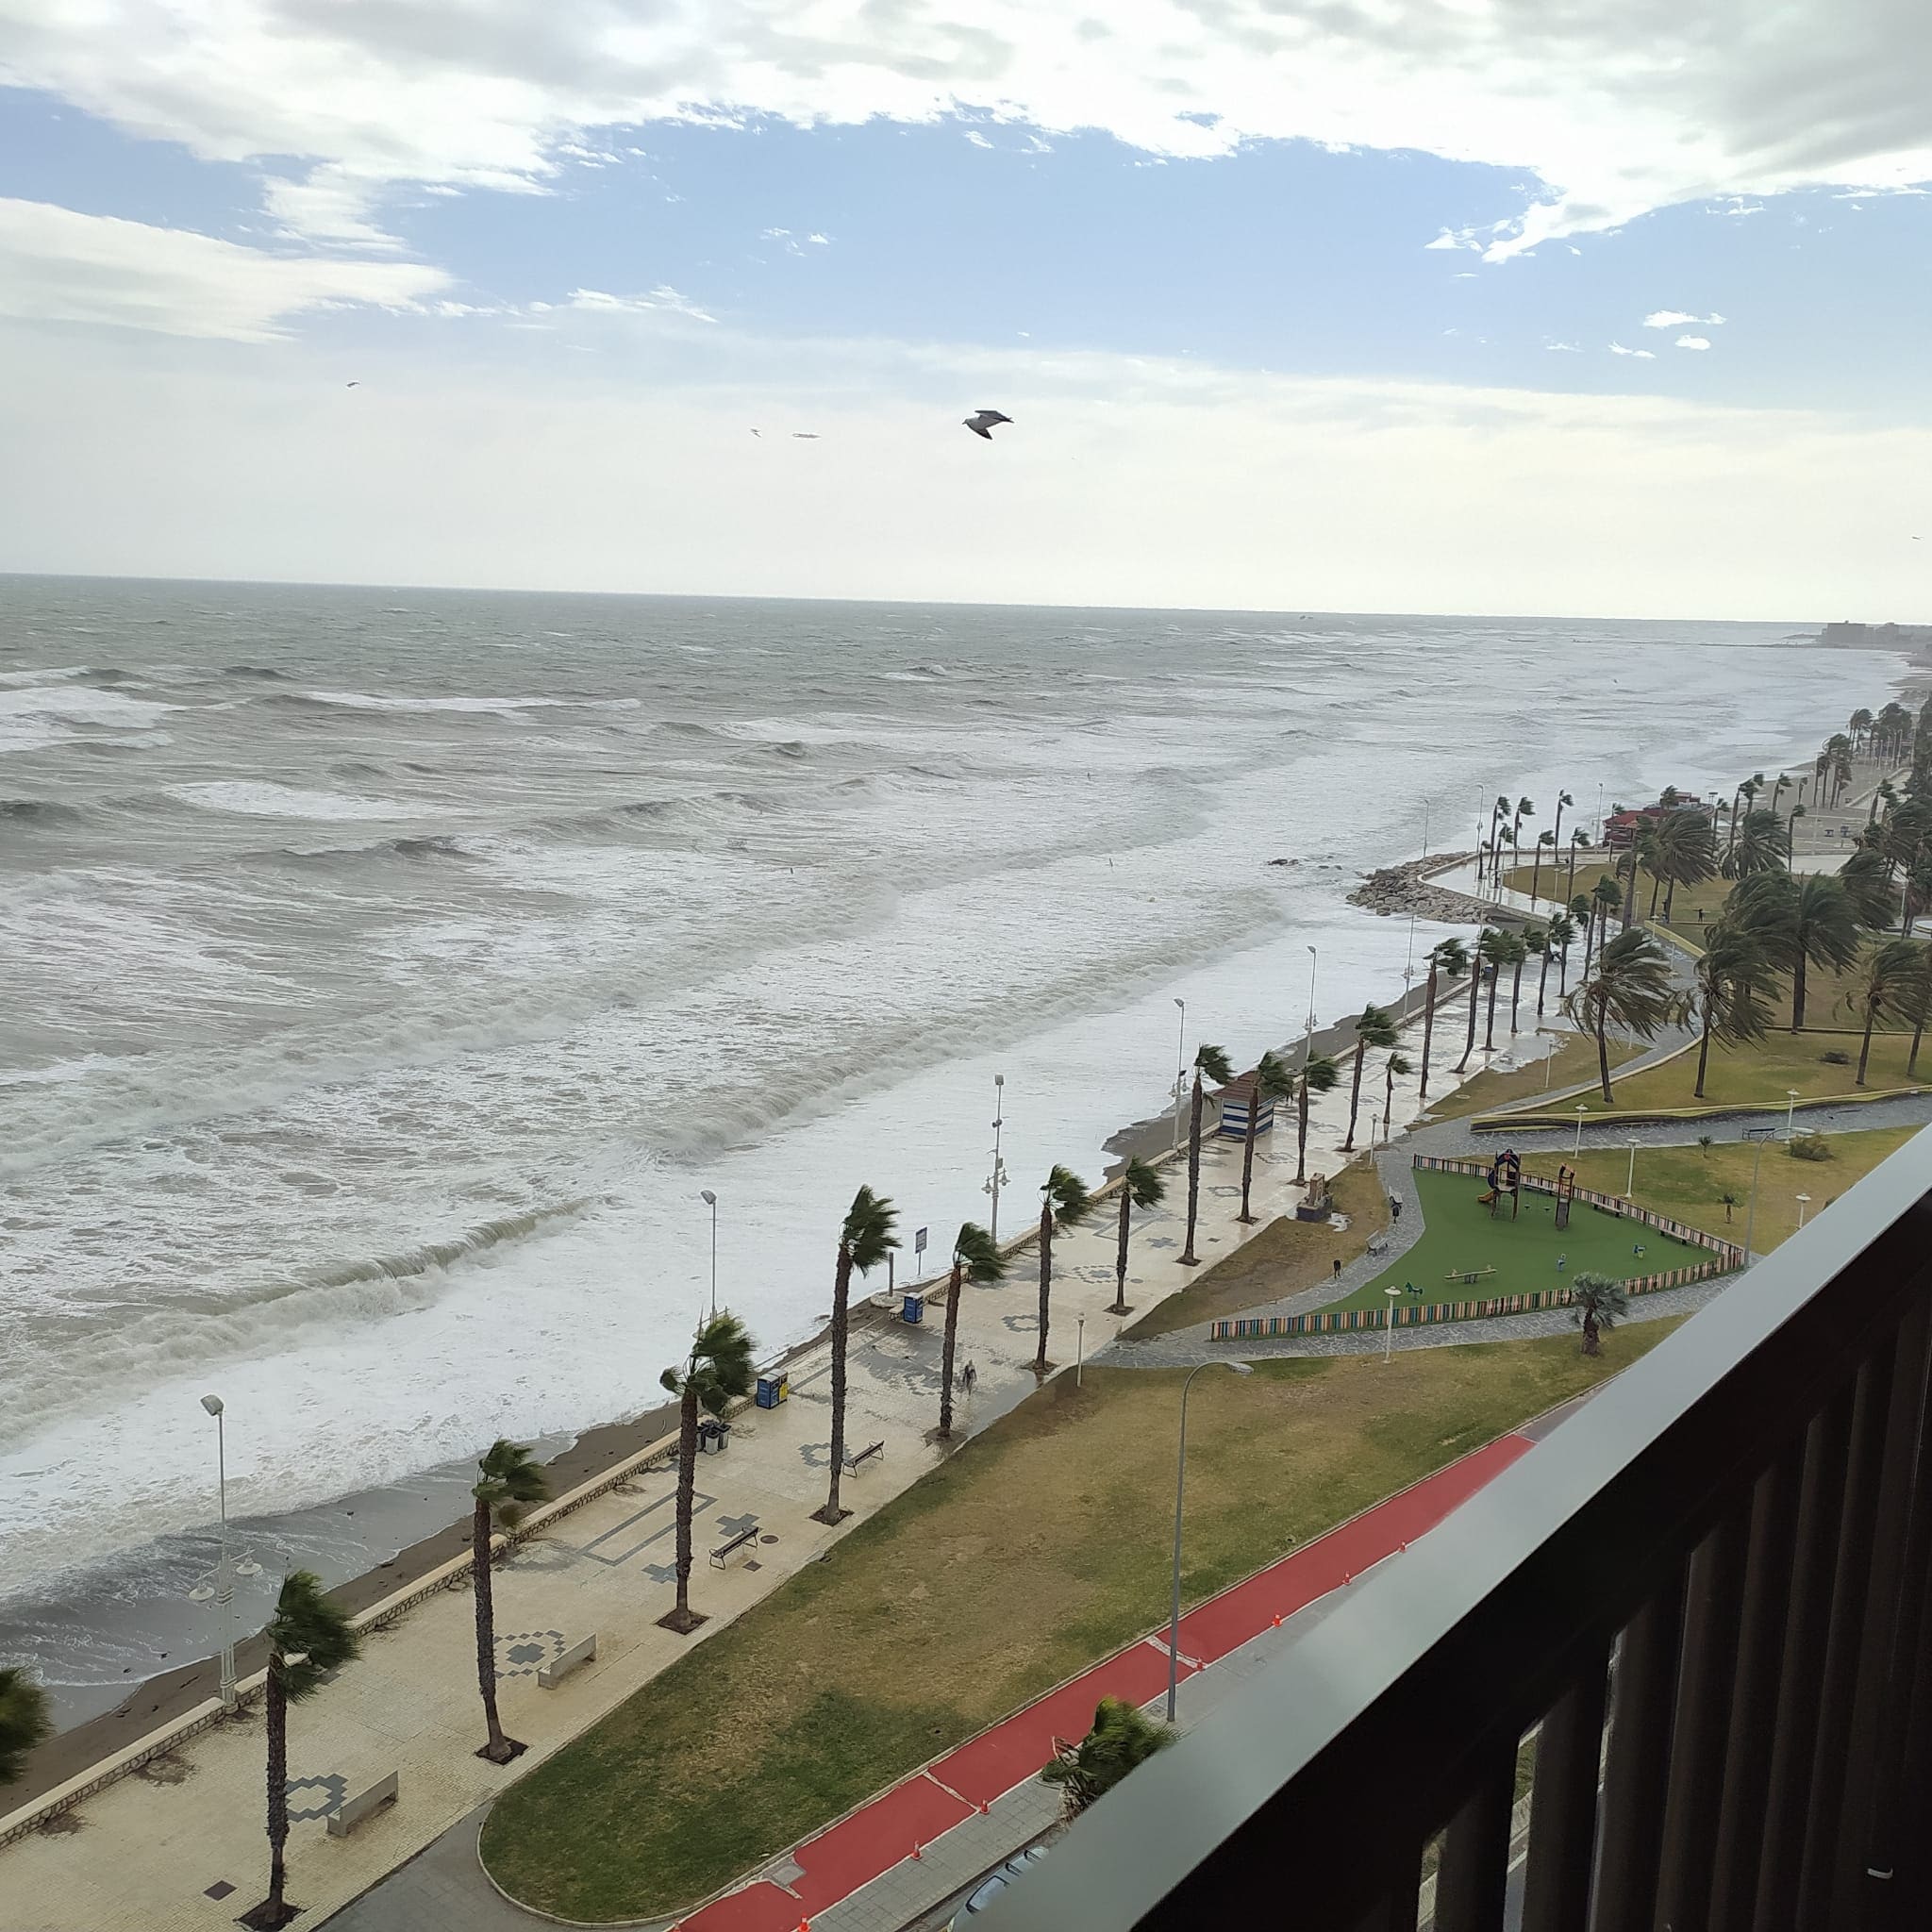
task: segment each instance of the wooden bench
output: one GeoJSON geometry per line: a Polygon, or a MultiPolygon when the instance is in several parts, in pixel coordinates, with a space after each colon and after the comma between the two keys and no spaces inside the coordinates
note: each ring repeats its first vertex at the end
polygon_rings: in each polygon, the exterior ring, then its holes
{"type": "Polygon", "coordinates": [[[1741,1138],[1748,1141],[1774,1140],[1778,1133],[1777,1127],[1774,1124],[1758,1126],[1745,1125],[1741,1138]]]}
{"type": "Polygon", "coordinates": [[[1492,1266],[1475,1270],[1452,1270],[1444,1276],[1445,1280],[1458,1280],[1467,1285],[1473,1285],[1481,1279],[1487,1278],[1496,1274],[1497,1270],[1492,1266]]]}
{"type": "Polygon", "coordinates": [[[844,1473],[856,1476],[864,1463],[875,1457],[882,1459],[885,1447],[884,1441],[879,1441],[873,1443],[861,1451],[845,1455],[843,1461],[844,1473]]]}
{"type": "Polygon", "coordinates": [[[359,1792],[347,1797],[327,1818],[327,1832],[331,1837],[345,1838],[362,1822],[375,1811],[397,1801],[399,1794],[399,1772],[392,1772],[359,1792]]]}
{"type": "Polygon", "coordinates": [[[594,1632],[562,1653],[550,1663],[540,1668],[537,1678],[540,1688],[550,1689],[573,1671],[597,1657],[597,1638],[594,1632]]]}
{"type": "Polygon", "coordinates": [[[1378,1257],[1388,1252],[1390,1245],[1390,1239],[1388,1235],[1382,1234],[1371,1238],[1367,1242],[1366,1251],[1370,1257],[1378,1257]]]}
{"type": "Polygon", "coordinates": [[[709,1554],[710,1566],[723,1570],[733,1553],[754,1542],[758,1533],[755,1525],[740,1532],[709,1554]]]}

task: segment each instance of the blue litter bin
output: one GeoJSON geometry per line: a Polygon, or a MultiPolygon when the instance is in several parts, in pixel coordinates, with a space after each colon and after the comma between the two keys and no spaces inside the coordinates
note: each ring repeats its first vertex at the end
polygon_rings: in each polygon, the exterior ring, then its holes
{"type": "Polygon", "coordinates": [[[789,1397],[789,1378],[784,1373],[758,1378],[755,1396],[756,1406],[763,1409],[774,1408],[789,1397]]]}
{"type": "Polygon", "coordinates": [[[925,1301],[924,1293],[908,1291],[904,1296],[902,1307],[902,1320],[908,1324],[918,1324],[923,1322],[925,1301]]]}

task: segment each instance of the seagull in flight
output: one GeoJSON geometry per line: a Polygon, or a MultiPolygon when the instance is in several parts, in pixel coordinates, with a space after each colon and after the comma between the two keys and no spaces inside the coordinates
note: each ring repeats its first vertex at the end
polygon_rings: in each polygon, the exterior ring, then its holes
{"type": "Polygon", "coordinates": [[[346,388],[351,389],[361,386],[358,380],[351,380],[346,384],[346,388]]]}
{"type": "Polygon", "coordinates": [[[1011,423],[1012,419],[997,410],[981,408],[972,416],[963,420],[965,427],[984,440],[991,440],[991,431],[994,425],[1011,423]]]}

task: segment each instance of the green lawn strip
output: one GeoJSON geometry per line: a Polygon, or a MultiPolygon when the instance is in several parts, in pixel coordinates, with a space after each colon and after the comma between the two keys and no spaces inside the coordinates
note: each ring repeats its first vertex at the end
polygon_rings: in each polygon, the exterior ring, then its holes
{"type": "MultiPolygon", "coordinates": [[[[1712,1045],[1704,1096],[1695,1095],[1697,1056],[1696,1049],[1612,1083],[1613,1105],[1606,1109],[1599,1091],[1579,1092],[1562,1105],[1570,1113],[1579,1103],[1594,1113],[1784,1104],[1791,1088],[1805,1099],[1852,1099],[1861,1091],[1854,1083],[1861,1037],[1856,1032],[1808,1029],[1801,1034],[1775,1031],[1762,1041],[1732,1048],[1712,1045]],[[1830,1051],[1846,1057],[1850,1064],[1831,1064],[1821,1057],[1830,1051]]],[[[1865,1091],[1892,1091],[1932,1084],[1932,1054],[1922,1064],[1923,1082],[1907,1074],[1910,1035],[1874,1034],[1865,1091]]]]}
{"type": "MultiPolygon", "coordinates": [[[[1483,1299],[1567,1287],[1578,1272],[1597,1272],[1619,1279],[1698,1263],[1709,1257],[1707,1252],[1578,1202],[1573,1205],[1570,1226],[1559,1232],[1554,1226],[1554,1204],[1550,1196],[1524,1189],[1518,1219],[1509,1219],[1509,1195],[1503,1194],[1498,1217],[1477,1200],[1488,1189],[1483,1177],[1422,1170],[1413,1175],[1422,1201],[1425,1231],[1416,1243],[1380,1274],[1328,1307],[1342,1308],[1384,1307],[1391,1302],[1386,1290],[1412,1285],[1422,1292],[1402,1297],[1409,1305],[1483,1299]],[[1496,1272],[1468,1285],[1460,1279],[1461,1270],[1493,1268],[1496,1272]],[[1561,1272],[1555,1266],[1559,1254],[1567,1262],[1561,1272]]],[[[1602,1180],[1583,1183],[1610,1192],[1602,1180]]],[[[1621,1191],[1624,1175],[1618,1169],[1615,1191],[1621,1191]]],[[[1542,1171],[1541,1162],[1525,1162],[1532,1171],[1542,1171]]]]}
{"type": "MultiPolygon", "coordinates": [[[[1807,1221],[1912,1137],[1917,1129],[1907,1127],[1847,1132],[1819,1137],[1833,1154],[1830,1160],[1814,1162],[1794,1159],[1782,1141],[1759,1145],[1731,1139],[1708,1148],[1639,1148],[1635,1159],[1637,1203],[1724,1238],[1742,1241],[1754,1166],[1758,1173],[1758,1199],[1751,1244],[1759,1253],[1768,1252],[1796,1229],[1798,1191],[1808,1194],[1807,1221]],[[1728,1218],[1722,1198],[1727,1191],[1738,1200],[1728,1218]]],[[[1582,1187],[1621,1194],[1631,1168],[1627,1150],[1587,1151],[1576,1164],[1582,1187]]],[[[1525,1159],[1525,1171],[1552,1175],[1567,1156],[1534,1155],[1525,1159]]]]}
{"type": "Polygon", "coordinates": [[[1363,1252],[1369,1237],[1388,1225],[1387,1202],[1377,1175],[1364,1155],[1330,1177],[1330,1193],[1337,1210],[1350,1217],[1347,1230],[1335,1230],[1325,1223],[1301,1223],[1284,1216],[1262,1228],[1238,1249],[1200,1273],[1186,1289],[1164,1298],[1128,1327],[1140,1339],[1172,1333],[1313,1287],[1331,1274],[1334,1258],[1349,1263],[1363,1252]]]}
{"type": "MultiPolygon", "coordinates": [[[[1565,1040],[1556,1052],[1554,1067],[1541,1060],[1512,1072],[1485,1071],[1438,1100],[1432,1097],[1426,1109],[1432,1121],[1464,1117],[1537,1096],[1547,1089],[1553,1092],[1596,1076],[1597,1058],[1594,1041],[1575,1036],[1565,1040]]],[[[1612,1071],[1648,1049],[1644,1043],[1613,1039],[1608,1045],[1612,1071]]]]}
{"type": "MultiPolygon", "coordinates": [[[[1175,1409],[1183,1373],[1089,1369],[1082,1389],[1058,1376],[733,1624],[718,1629],[608,1717],[505,1792],[483,1827],[488,1870],[512,1896],[543,1911],[589,1923],[673,1911],[747,1874],[863,1799],[1161,1622],[1167,1595],[1175,1409]]],[[[1658,1323],[1614,1333],[1600,1362],[1582,1358],[1574,1337],[1357,1357],[1260,1362],[1251,1377],[1204,1381],[1190,1410],[1186,1596],[1193,1602],[1638,1358],[1673,1324],[1658,1323]]]]}

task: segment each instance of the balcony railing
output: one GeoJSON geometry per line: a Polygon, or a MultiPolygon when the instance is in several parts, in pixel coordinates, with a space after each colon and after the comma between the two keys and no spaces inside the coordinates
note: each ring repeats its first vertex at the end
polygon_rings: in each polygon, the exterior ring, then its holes
{"type": "Polygon", "coordinates": [[[1413,1932],[1425,1857],[1439,1859],[1430,1908],[1439,1932],[1828,1932],[1932,1926],[1932,1464],[1925,1457],[1932,1338],[1932,1133],[1899,1152],[1598,1395],[1443,1524],[1357,1587],[1357,1594],[1091,1811],[979,1921],[989,1932],[1122,1928],[1413,1932]],[[1526,1832],[1511,1837],[1519,1744],[1537,1732],[1526,1832]]]}

